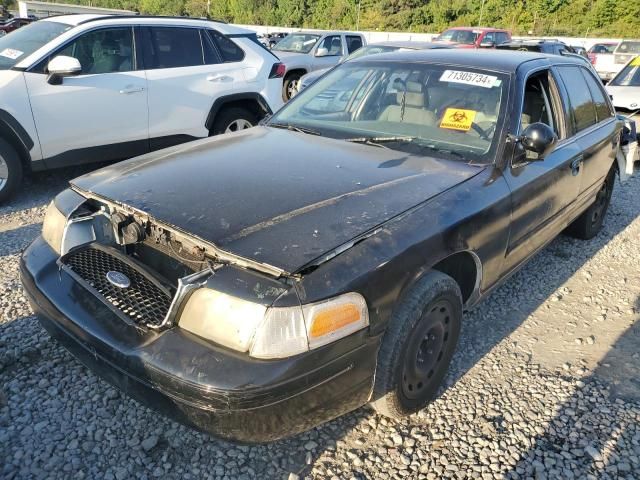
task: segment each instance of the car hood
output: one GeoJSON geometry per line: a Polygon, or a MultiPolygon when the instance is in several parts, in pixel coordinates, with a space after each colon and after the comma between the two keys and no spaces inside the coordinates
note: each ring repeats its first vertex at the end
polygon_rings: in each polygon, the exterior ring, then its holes
{"type": "Polygon", "coordinates": [[[144,211],[153,218],[209,242],[230,253],[274,266],[291,273],[335,248],[372,229],[395,216],[477,174],[482,168],[459,162],[412,156],[408,153],[267,127],[257,127],[240,132],[198,141],[149,154],[105,168],[73,180],[72,184],[79,190],[144,211]]]}
{"type": "Polygon", "coordinates": [[[630,110],[634,110],[640,109],[640,87],[632,86],[607,86],[606,88],[609,94],[613,97],[612,100],[614,107],[618,108],[622,108],[630,110]]]}

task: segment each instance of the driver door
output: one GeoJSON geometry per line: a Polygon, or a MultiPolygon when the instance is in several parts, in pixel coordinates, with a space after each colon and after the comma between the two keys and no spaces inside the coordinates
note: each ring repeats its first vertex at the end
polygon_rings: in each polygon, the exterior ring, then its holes
{"type": "Polygon", "coordinates": [[[568,108],[561,100],[557,82],[550,70],[544,69],[535,72],[528,77],[519,96],[522,102],[518,131],[513,133],[521,134],[528,124],[539,122],[546,123],[555,131],[559,138],[557,146],[542,160],[529,158],[519,142],[514,145],[514,151],[510,164],[504,174],[511,191],[512,205],[512,215],[510,235],[506,257],[505,272],[515,268],[524,260],[544,246],[566,227],[568,219],[572,218],[571,211],[580,190],[582,159],[580,148],[570,135],[566,112],[568,108]]]}
{"type": "Polygon", "coordinates": [[[148,125],[147,84],[144,72],[137,70],[132,27],[98,28],[85,33],[71,41],[24,75],[29,93],[33,115],[47,168],[96,161],[122,159],[148,152],[148,125]],[[53,85],[47,82],[46,64],[58,54],[78,58],[82,67],[81,75],[65,77],[60,85],[53,85]]]}

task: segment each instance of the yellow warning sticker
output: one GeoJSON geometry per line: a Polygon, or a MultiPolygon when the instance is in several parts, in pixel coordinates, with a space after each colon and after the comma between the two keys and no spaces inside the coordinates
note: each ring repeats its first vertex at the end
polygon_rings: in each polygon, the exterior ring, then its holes
{"type": "Polygon", "coordinates": [[[470,130],[472,124],[476,115],[477,111],[455,108],[447,108],[443,116],[440,124],[440,128],[452,129],[457,130],[466,131],[470,130]]]}
{"type": "Polygon", "coordinates": [[[631,66],[640,66],[640,56],[638,56],[634,58],[630,63],[631,66]]]}

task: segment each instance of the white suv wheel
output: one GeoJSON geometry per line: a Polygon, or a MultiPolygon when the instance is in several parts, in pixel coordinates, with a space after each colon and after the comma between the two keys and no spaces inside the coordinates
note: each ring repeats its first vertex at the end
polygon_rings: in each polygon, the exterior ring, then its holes
{"type": "Polygon", "coordinates": [[[252,123],[247,120],[243,119],[238,119],[233,121],[229,124],[225,130],[225,133],[228,133],[246,129],[253,127],[252,123]]]}

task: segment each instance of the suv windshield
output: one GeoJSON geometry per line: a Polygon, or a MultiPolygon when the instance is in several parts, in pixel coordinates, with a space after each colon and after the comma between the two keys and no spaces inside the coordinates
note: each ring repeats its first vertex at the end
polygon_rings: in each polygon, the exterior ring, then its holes
{"type": "Polygon", "coordinates": [[[497,142],[496,132],[501,128],[506,92],[507,78],[504,74],[461,67],[371,60],[344,64],[332,71],[304,90],[274,116],[267,124],[313,132],[329,137],[414,153],[484,163],[492,162],[497,142]]]}
{"type": "Polygon", "coordinates": [[[306,53],[310,52],[311,50],[320,38],[320,35],[296,33],[292,33],[287,36],[277,43],[272,49],[275,51],[306,53]]]}
{"type": "Polygon", "coordinates": [[[71,28],[71,25],[49,21],[38,21],[23,27],[7,35],[0,38],[0,70],[7,70],[52,40],[71,28]]]}
{"type": "Polygon", "coordinates": [[[462,30],[450,29],[442,33],[436,40],[443,41],[447,41],[459,43],[464,44],[474,44],[481,33],[468,30],[462,30]]]}
{"type": "Polygon", "coordinates": [[[640,55],[626,65],[609,83],[609,85],[614,86],[629,86],[640,87],[640,55]]]}

